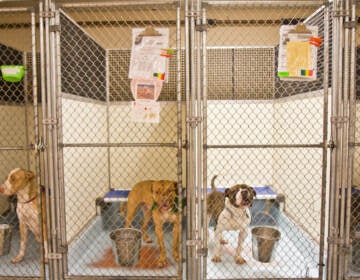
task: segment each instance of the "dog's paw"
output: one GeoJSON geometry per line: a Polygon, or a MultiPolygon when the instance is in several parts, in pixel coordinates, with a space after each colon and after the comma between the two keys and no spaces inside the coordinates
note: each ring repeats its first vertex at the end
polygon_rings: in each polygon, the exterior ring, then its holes
{"type": "Polygon", "coordinates": [[[211,259],[212,261],[213,262],[221,262],[221,257],[217,256],[215,256],[211,259]]]}
{"type": "Polygon", "coordinates": [[[165,256],[165,258],[163,257],[159,257],[159,259],[157,261],[157,265],[159,268],[163,268],[164,267],[168,264],[165,256]]]}
{"type": "Polygon", "coordinates": [[[229,244],[228,243],[228,241],[222,238],[220,240],[220,244],[223,245],[229,244]]]}
{"type": "Polygon", "coordinates": [[[243,257],[239,256],[235,257],[235,263],[241,265],[246,263],[246,261],[243,257]]]}
{"type": "Polygon", "coordinates": [[[24,256],[20,255],[17,256],[10,261],[13,263],[17,263],[21,262],[24,258],[24,256]]]}

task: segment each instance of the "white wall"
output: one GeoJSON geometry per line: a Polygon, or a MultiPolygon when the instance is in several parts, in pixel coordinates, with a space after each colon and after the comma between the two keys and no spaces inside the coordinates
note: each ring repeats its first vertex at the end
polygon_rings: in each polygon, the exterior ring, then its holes
{"type": "MultiPolygon", "coordinates": [[[[177,180],[177,170],[176,149],[172,147],[114,147],[110,149],[111,159],[110,167],[111,171],[111,187],[119,189],[131,189],[133,185],[139,181],[149,179],[164,179],[177,180]]],[[[110,143],[118,143],[122,144],[127,143],[136,144],[163,143],[161,144],[176,143],[177,137],[177,111],[176,102],[160,102],[160,123],[141,123],[133,122],[130,118],[131,102],[119,102],[110,104],[109,109],[110,136],[109,139],[110,143]]]]}
{"type": "MultiPolygon", "coordinates": [[[[208,125],[207,139],[208,145],[250,145],[271,144],[273,135],[272,129],[273,107],[273,101],[265,100],[245,101],[217,101],[213,100],[208,102],[207,127],[208,125]]],[[[216,185],[223,186],[232,185],[236,183],[245,183],[254,186],[262,186],[272,184],[272,168],[273,162],[271,149],[254,148],[254,149],[212,148],[208,150],[208,186],[213,175],[219,175],[216,181],[216,185]]]]}
{"type": "MultiPolygon", "coordinates": [[[[71,240],[88,222],[96,214],[95,202],[96,198],[103,195],[108,189],[108,165],[107,148],[97,147],[66,147],[63,149],[64,171],[65,206],[66,216],[66,224],[67,240],[71,240]]],[[[63,143],[88,143],[92,144],[97,143],[105,143],[107,135],[106,108],[103,103],[97,103],[84,99],[75,100],[66,95],[62,100],[62,114],[63,136],[63,143]]]]}
{"type": "MultiPolygon", "coordinates": [[[[208,149],[208,180],[215,174],[220,175],[216,184],[224,186],[236,183],[246,183],[253,186],[271,186],[279,193],[286,194],[286,211],[299,225],[307,229],[315,239],[319,239],[322,162],[322,148],[256,148],[226,149],[208,149]]],[[[165,178],[176,180],[176,148],[130,147],[110,147],[110,167],[108,166],[107,148],[85,148],[73,147],[64,149],[64,160],[67,227],[68,238],[73,237],[91,218],[95,212],[95,199],[105,193],[109,187],[124,189],[130,189],[136,181],[152,178],[158,179],[165,178]]],[[[270,145],[318,144],[322,142],[323,97],[321,91],[274,100],[232,101],[208,101],[208,145],[270,145]]],[[[119,102],[109,105],[109,143],[167,143],[175,142],[177,125],[176,102],[161,102],[160,124],[133,123],[130,119],[130,102],[119,102]]],[[[63,125],[64,143],[107,143],[106,104],[64,98],[63,103],[63,125]]]]}
{"type": "MultiPolygon", "coordinates": [[[[228,149],[224,148],[208,150],[208,186],[213,175],[220,175],[215,182],[219,186],[227,186],[237,183],[244,183],[254,186],[270,186],[278,193],[283,193],[286,198],[286,212],[299,226],[304,228],[314,239],[319,240],[322,172],[322,149],[318,147],[314,148],[296,148],[292,147],[270,148],[258,148],[244,147],[240,149],[228,149]]],[[[322,143],[323,125],[323,97],[322,92],[310,92],[310,93],[284,98],[267,101],[262,100],[246,101],[209,101],[208,108],[208,145],[268,145],[293,145],[297,144],[310,145],[322,143]]]]}
{"type": "MultiPolygon", "coordinates": [[[[288,215],[294,219],[297,225],[305,229],[314,239],[319,240],[320,227],[322,175],[322,171],[323,161],[321,148],[283,148],[274,150],[274,173],[272,185],[277,192],[285,194],[286,200],[286,211],[288,215]]],[[[323,96],[322,92],[311,92],[306,94],[280,99],[274,103],[274,144],[302,144],[306,145],[322,143],[323,127],[323,96]]]]}

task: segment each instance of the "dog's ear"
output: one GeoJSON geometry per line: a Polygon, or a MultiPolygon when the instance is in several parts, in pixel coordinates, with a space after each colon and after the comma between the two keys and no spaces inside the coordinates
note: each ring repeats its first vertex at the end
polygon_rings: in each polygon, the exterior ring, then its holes
{"type": "Polygon", "coordinates": [[[27,180],[31,180],[31,179],[35,178],[35,176],[34,172],[30,171],[31,170],[26,170],[25,172],[25,176],[27,180]]]}
{"type": "Polygon", "coordinates": [[[250,188],[253,194],[253,197],[256,197],[257,194],[254,188],[250,187],[252,188],[250,188]]]}

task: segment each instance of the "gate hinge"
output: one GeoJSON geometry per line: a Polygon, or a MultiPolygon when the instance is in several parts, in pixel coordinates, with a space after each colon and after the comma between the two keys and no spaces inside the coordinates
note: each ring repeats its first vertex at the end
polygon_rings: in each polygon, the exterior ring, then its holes
{"type": "Polygon", "coordinates": [[[208,248],[207,248],[203,247],[205,248],[201,248],[197,250],[197,252],[198,256],[202,256],[207,257],[208,255],[208,248]]]}
{"type": "Polygon", "coordinates": [[[203,244],[201,243],[203,242],[199,239],[195,240],[187,240],[186,243],[187,246],[195,246],[203,244]]]}
{"type": "Polygon", "coordinates": [[[345,123],[349,121],[349,118],[345,116],[343,117],[338,117],[334,116],[332,117],[331,118],[331,123],[333,123],[338,127],[342,127],[344,124],[345,123]]]}
{"type": "Polygon", "coordinates": [[[333,17],[347,17],[351,15],[349,14],[351,14],[349,9],[334,9],[333,12],[333,17]]]}
{"type": "Polygon", "coordinates": [[[49,253],[48,255],[48,259],[61,259],[62,258],[62,254],[58,253],[49,253]]]}
{"type": "Polygon", "coordinates": [[[60,32],[61,31],[61,27],[58,23],[57,25],[50,25],[49,27],[49,31],[52,32],[60,32]]]}
{"type": "Polygon", "coordinates": [[[68,252],[68,248],[67,244],[63,245],[59,247],[59,252],[62,254],[64,254],[68,252]]]}
{"type": "Polygon", "coordinates": [[[350,22],[345,22],[344,25],[345,28],[349,29],[356,28],[357,22],[355,21],[348,21],[350,22]]]}
{"type": "Polygon", "coordinates": [[[196,127],[200,122],[201,124],[202,118],[200,117],[194,117],[190,118],[187,118],[186,122],[190,124],[191,127],[196,127]]]}
{"type": "Polygon", "coordinates": [[[41,13],[40,16],[40,17],[47,18],[51,18],[55,17],[55,12],[49,11],[45,11],[41,13]]]}
{"type": "Polygon", "coordinates": [[[207,31],[208,27],[208,25],[206,24],[200,24],[195,26],[195,30],[200,32],[207,31]]]}
{"type": "Polygon", "coordinates": [[[42,123],[45,125],[54,126],[58,125],[57,124],[57,120],[55,119],[44,119],[42,123]]]}

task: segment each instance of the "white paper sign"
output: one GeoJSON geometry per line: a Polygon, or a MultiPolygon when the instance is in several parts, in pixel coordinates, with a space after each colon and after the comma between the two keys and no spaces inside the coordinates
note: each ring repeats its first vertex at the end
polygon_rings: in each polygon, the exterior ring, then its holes
{"type": "Polygon", "coordinates": [[[138,100],[132,102],[131,116],[131,120],[134,122],[151,123],[159,123],[160,119],[160,105],[158,102],[154,101],[138,101],[138,100]]]}
{"type": "Polygon", "coordinates": [[[168,63],[168,58],[161,55],[163,49],[168,49],[169,41],[169,28],[156,28],[156,30],[159,34],[159,36],[142,36],[145,28],[134,28],[132,31],[132,48],[130,61],[129,74],[129,78],[132,79],[136,77],[148,79],[154,77],[155,74],[161,75],[165,75],[166,80],[167,67],[168,63]]]}

